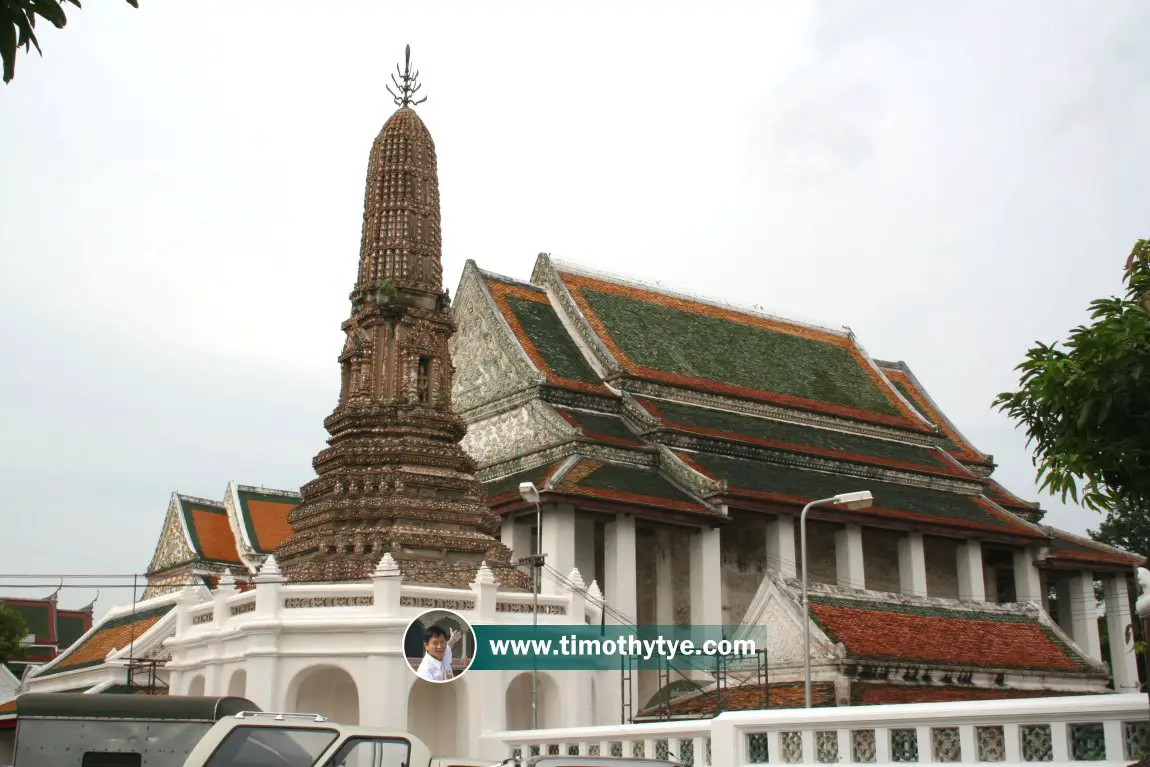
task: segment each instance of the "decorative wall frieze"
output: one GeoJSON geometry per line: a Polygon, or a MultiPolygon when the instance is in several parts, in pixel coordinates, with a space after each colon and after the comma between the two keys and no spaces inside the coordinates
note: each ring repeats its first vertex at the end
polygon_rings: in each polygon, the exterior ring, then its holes
{"type": "Polygon", "coordinates": [[[468,433],[461,443],[462,447],[481,466],[505,461],[546,446],[574,439],[580,435],[578,429],[559,416],[551,407],[537,400],[531,400],[516,410],[508,411],[483,421],[471,424],[468,433]]]}
{"type": "Polygon", "coordinates": [[[449,349],[455,368],[452,397],[456,411],[467,412],[513,393],[542,383],[546,378],[532,363],[497,308],[484,283],[482,275],[473,262],[468,262],[461,279],[454,312],[459,321],[459,330],[450,338],[449,349]]]}
{"type": "MultiPolygon", "coordinates": [[[[496,604],[496,613],[504,613],[533,614],[535,606],[531,603],[498,601],[496,604]]],[[[555,605],[539,604],[538,614],[543,615],[552,615],[565,616],[568,612],[566,606],[560,605],[555,605]]]]}
{"type": "MultiPolygon", "coordinates": [[[[181,508],[179,496],[173,493],[170,499],[159,539],[147,572],[152,573],[172,568],[178,565],[193,562],[198,558],[188,541],[184,523],[181,517],[181,508]]],[[[204,503],[214,506],[219,504],[213,501],[204,501],[204,503]]]]}
{"type": "Polygon", "coordinates": [[[291,597],[284,599],[283,606],[288,609],[300,609],[346,607],[368,607],[374,604],[374,596],[330,596],[326,597],[291,597]]]}
{"type": "Polygon", "coordinates": [[[424,609],[439,609],[461,611],[473,611],[475,607],[475,600],[445,599],[426,597],[402,596],[400,600],[400,607],[412,607],[424,609]]]}
{"type": "Polygon", "coordinates": [[[542,387],[532,382],[531,385],[466,411],[460,411],[460,414],[468,425],[470,431],[470,425],[518,408],[536,399],[544,399],[541,395],[542,387]]]}
{"type": "Polygon", "coordinates": [[[560,278],[547,254],[540,254],[536,262],[531,278],[531,282],[544,288],[557,314],[568,329],[575,331],[571,336],[601,378],[611,379],[624,373],[621,366],[595,333],[560,278]]]}

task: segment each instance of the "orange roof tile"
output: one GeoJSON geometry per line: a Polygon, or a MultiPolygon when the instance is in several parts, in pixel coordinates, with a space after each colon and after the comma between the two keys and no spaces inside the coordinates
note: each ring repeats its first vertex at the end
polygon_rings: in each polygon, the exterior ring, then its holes
{"type": "Polygon", "coordinates": [[[291,536],[292,529],[287,517],[294,508],[296,504],[251,499],[246,504],[254,530],[256,539],[251,542],[261,553],[270,553],[291,536]]]}
{"type": "Polygon", "coordinates": [[[60,672],[98,664],[104,661],[110,651],[124,648],[133,641],[137,641],[173,608],[172,603],[134,613],[130,613],[105,621],[84,640],[74,646],[54,665],[43,676],[50,676],[60,672]]]}
{"type": "Polygon", "coordinates": [[[938,427],[949,440],[948,450],[959,460],[970,463],[984,464],[988,463],[988,459],[960,434],[940,410],[935,407],[929,397],[915,382],[906,371],[896,368],[886,367],[883,371],[900,392],[911,401],[921,414],[938,427]]]}
{"type": "Polygon", "coordinates": [[[204,559],[233,564],[240,564],[234,535],[226,511],[196,507],[190,510],[189,517],[190,526],[193,531],[192,536],[199,552],[204,559]]]}
{"type": "Polygon", "coordinates": [[[1017,614],[948,610],[926,606],[891,604],[820,596],[811,597],[811,608],[818,623],[835,641],[842,642],[851,656],[866,660],[885,660],[1008,669],[1012,668],[1075,672],[1087,668],[1081,658],[1035,618],[1017,614]]]}

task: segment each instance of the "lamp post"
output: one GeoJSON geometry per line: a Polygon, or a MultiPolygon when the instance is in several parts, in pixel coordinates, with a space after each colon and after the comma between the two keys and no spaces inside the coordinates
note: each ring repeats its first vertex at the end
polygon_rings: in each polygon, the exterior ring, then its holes
{"type": "Polygon", "coordinates": [[[832,505],[854,510],[866,508],[872,505],[873,497],[868,490],[843,494],[810,502],[804,507],[800,516],[800,535],[802,594],[802,605],[804,613],[804,626],[805,668],[804,674],[805,692],[805,708],[812,708],[811,686],[810,625],[811,616],[809,608],[806,530],[806,520],[808,512],[814,507],[822,505],[832,505]]]}
{"type": "MultiPolygon", "coordinates": [[[[519,493],[524,501],[534,504],[536,511],[536,555],[519,560],[532,566],[534,576],[533,595],[533,636],[536,632],[538,625],[538,596],[541,586],[541,571],[546,555],[542,553],[542,537],[540,497],[539,491],[533,483],[529,482],[519,484],[519,493]]],[[[537,658],[533,658],[532,685],[532,716],[533,724],[532,729],[538,730],[538,663],[537,658]]]]}

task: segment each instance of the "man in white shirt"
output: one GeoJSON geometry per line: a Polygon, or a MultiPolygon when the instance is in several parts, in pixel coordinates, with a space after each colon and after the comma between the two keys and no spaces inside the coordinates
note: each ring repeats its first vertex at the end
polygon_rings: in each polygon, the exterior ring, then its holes
{"type": "Polygon", "coordinates": [[[431,626],[424,633],[424,644],[425,654],[418,668],[417,675],[424,679],[434,682],[444,682],[453,679],[451,647],[459,640],[460,634],[453,627],[450,636],[439,626],[431,626]]]}

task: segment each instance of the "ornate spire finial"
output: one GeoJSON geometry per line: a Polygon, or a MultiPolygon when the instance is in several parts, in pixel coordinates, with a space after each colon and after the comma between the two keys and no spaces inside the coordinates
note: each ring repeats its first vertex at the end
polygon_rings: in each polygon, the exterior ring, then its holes
{"type": "Polygon", "coordinates": [[[394,74],[391,77],[394,85],[399,90],[399,94],[392,90],[390,86],[386,86],[396,105],[402,107],[418,105],[426,101],[426,96],[415,101],[413,97],[422,86],[417,81],[419,71],[412,71],[411,66],[410,45],[407,45],[405,51],[405,68],[401,72],[397,63],[398,80],[394,74]]]}

